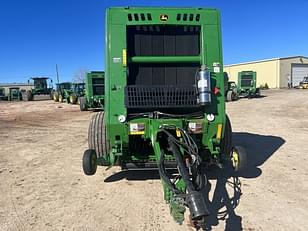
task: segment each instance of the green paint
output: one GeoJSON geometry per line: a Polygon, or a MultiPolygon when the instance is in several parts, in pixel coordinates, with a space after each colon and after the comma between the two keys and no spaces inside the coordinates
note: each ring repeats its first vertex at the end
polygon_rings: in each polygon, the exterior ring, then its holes
{"type": "Polygon", "coordinates": [[[89,73],[88,74],[87,72],[85,90],[86,88],[85,95],[87,106],[87,108],[103,108],[104,106],[104,101],[105,95],[104,97],[105,83],[105,75],[103,71],[93,71],[89,73]]]}
{"type": "MultiPolygon", "coordinates": [[[[140,162],[156,162],[160,160],[162,146],[159,140],[160,126],[166,124],[187,130],[190,122],[200,123],[202,128],[198,134],[193,134],[199,149],[204,151],[203,160],[213,159],[218,160],[220,155],[220,145],[221,139],[216,139],[218,124],[222,124],[222,131],[221,138],[224,138],[224,126],[226,122],[223,65],[221,40],[220,16],[218,11],[213,9],[189,8],[124,8],[119,7],[107,9],[106,22],[105,87],[104,105],[106,125],[106,139],[110,147],[107,154],[110,165],[140,162]],[[143,63],[150,66],[169,64],[181,66],[186,63],[200,66],[205,64],[211,72],[211,90],[220,89],[217,94],[211,93],[211,104],[197,108],[201,111],[202,118],[167,118],[133,117],[125,106],[125,88],[128,84],[127,75],[135,70],[127,68],[132,63],[138,64],[143,63]],[[127,45],[127,26],[146,26],[150,27],[180,25],[189,30],[190,26],[200,26],[199,41],[200,52],[198,55],[150,56],[146,55],[142,56],[129,55],[132,48],[127,45]],[[144,124],[144,132],[137,135],[130,134],[130,126],[135,123],[144,124]],[[215,118],[212,122],[206,119],[207,114],[215,114],[215,118]],[[140,150],[143,144],[148,147],[140,150]],[[121,116],[125,118],[125,121],[120,121],[121,116]],[[127,53],[127,57],[123,56],[123,52],[127,53]]],[[[181,223],[184,218],[185,206],[179,202],[179,198],[169,189],[166,183],[162,181],[164,190],[164,198],[170,205],[171,213],[177,222],[181,223]]],[[[184,193],[186,192],[186,185],[180,177],[175,187],[184,193]]],[[[174,160],[172,153],[165,151],[165,159],[174,160]]],[[[87,87],[87,98],[91,92],[87,87]]],[[[195,74],[190,77],[195,79],[195,74]]],[[[144,74],[143,78],[148,77],[144,74]]]]}
{"type": "Polygon", "coordinates": [[[255,96],[259,94],[260,90],[256,85],[257,79],[257,73],[254,71],[243,71],[238,73],[238,84],[237,86],[239,95],[242,96],[255,96]]]}

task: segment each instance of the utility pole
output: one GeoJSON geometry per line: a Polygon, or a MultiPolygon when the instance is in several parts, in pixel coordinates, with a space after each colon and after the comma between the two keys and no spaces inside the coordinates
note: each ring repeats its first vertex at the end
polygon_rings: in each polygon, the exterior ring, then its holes
{"type": "Polygon", "coordinates": [[[56,63],[56,70],[57,80],[58,85],[59,83],[59,78],[58,65],[56,63]]]}

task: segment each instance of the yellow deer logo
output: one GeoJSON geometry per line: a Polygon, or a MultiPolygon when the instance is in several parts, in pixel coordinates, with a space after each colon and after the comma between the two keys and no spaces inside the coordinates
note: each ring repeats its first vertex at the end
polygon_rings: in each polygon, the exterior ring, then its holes
{"type": "Polygon", "coordinates": [[[168,19],[168,15],[164,14],[161,14],[160,16],[160,20],[163,21],[167,21],[168,19]]]}

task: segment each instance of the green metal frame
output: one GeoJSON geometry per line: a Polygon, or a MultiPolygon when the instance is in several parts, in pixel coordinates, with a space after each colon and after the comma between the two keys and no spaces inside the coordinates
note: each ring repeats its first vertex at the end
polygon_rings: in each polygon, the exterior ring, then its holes
{"type": "Polygon", "coordinates": [[[99,108],[103,109],[104,107],[104,105],[105,95],[103,94],[100,95],[94,94],[93,87],[95,87],[94,79],[102,79],[103,85],[102,87],[105,88],[104,84],[105,80],[105,72],[103,71],[92,71],[88,73],[87,74],[86,79],[86,83],[85,87],[86,91],[85,96],[86,98],[87,108],[99,108]]]}

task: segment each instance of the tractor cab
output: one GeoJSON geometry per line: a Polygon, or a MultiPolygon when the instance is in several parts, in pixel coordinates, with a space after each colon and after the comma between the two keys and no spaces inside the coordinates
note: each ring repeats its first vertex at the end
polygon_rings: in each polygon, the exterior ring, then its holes
{"type": "Polygon", "coordinates": [[[85,83],[74,83],[72,84],[73,92],[78,96],[82,96],[84,95],[85,87],[85,83]]]}
{"type": "Polygon", "coordinates": [[[73,92],[72,83],[70,82],[64,82],[56,84],[56,89],[53,93],[53,98],[55,102],[61,102],[61,103],[65,101],[68,103],[69,103],[69,97],[73,92]]]}
{"type": "Polygon", "coordinates": [[[8,96],[9,101],[20,101],[22,98],[21,92],[19,87],[10,87],[9,90],[9,98],[8,96]]]}
{"type": "Polygon", "coordinates": [[[53,87],[52,88],[52,83],[53,83],[52,79],[47,77],[33,77],[28,81],[29,83],[31,79],[32,80],[34,85],[33,94],[50,94],[51,91],[53,87]]]}
{"type": "Polygon", "coordinates": [[[52,95],[53,87],[52,82],[53,82],[51,78],[45,77],[33,77],[28,80],[28,83],[32,82],[34,87],[31,90],[25,91],[22,92],[22,96],[23,100],[30,101],[34,100],[34,98],[36,95],[47,96],[49,100],[51,97],[52,99],[52,95]]]}

